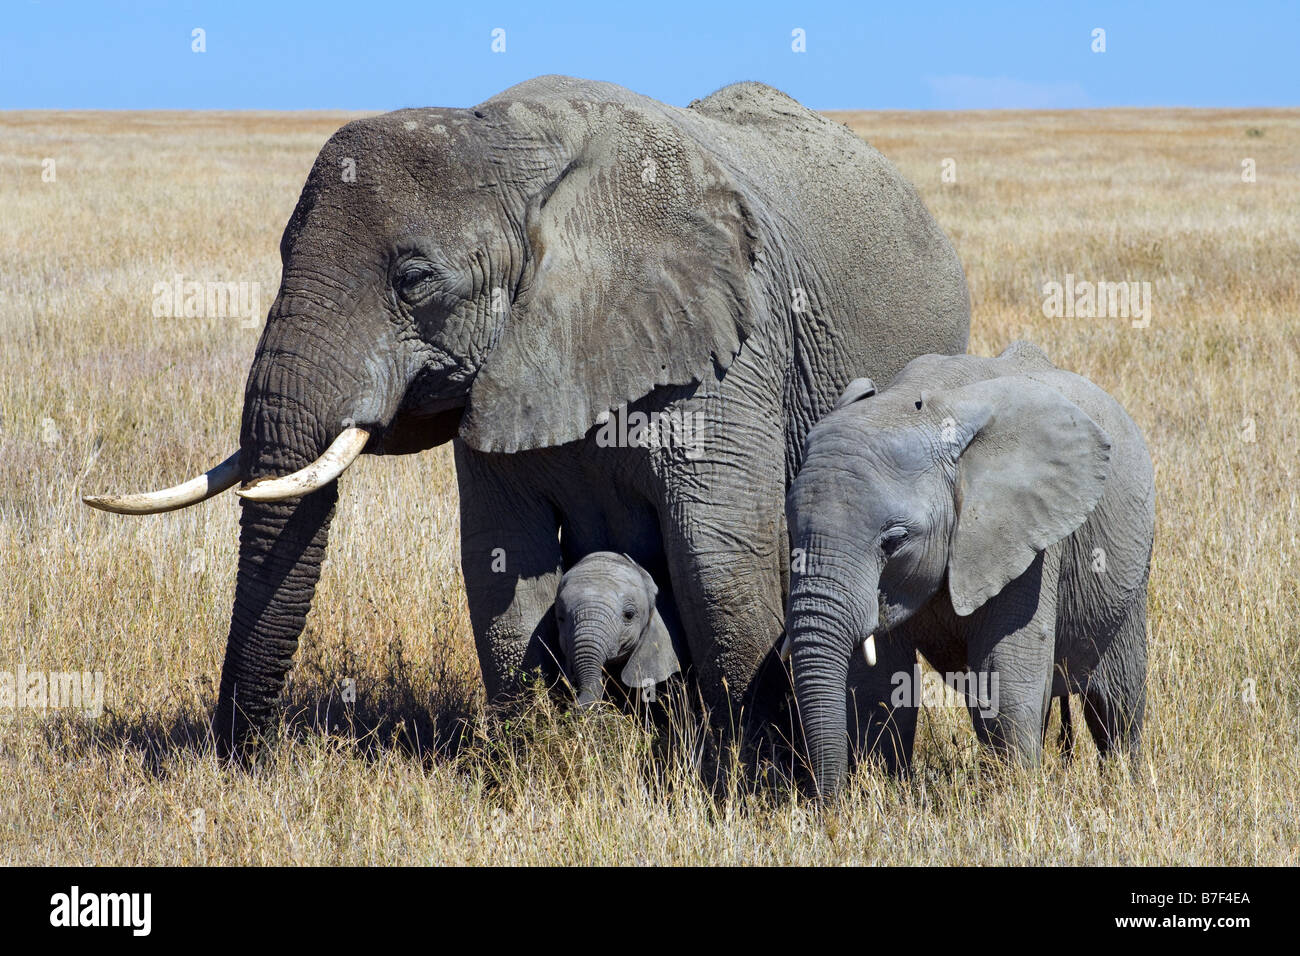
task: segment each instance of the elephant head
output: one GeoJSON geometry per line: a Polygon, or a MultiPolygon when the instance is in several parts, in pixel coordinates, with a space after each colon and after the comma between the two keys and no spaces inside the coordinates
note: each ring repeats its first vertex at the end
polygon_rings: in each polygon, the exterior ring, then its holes
{"type": "Polygon", "coordinates": [[[317,158],[281,240],[282,280],[246,379],[239,451],[208,473],[165,492],[86,499],[101,509],[140,514],[182,508],[243,482],[237,585],[213,731],[223,752],[239,746],[265,725],[294,653],[318,579],[337,493],[336,478],[361,454],[409,453],[442,443],[457,435],[479,451],[511,453],[580,439],[601,414],[664,384],[688,385],[729,366],[758,312],[750,300],[758,239],[749,205],[730,175],[656,103],[611,86],[552,76],[520,85],[472,109],[404,110],[347,124],[329,139],[317,158]]]}
{"type": "Polygon", "coordinates": [[[851,654],[861,644],[869,664],[874,662],[874,640],[890,640],[890,630],[905,622],[945,587],[956,616],[971,615],[1029,567],[1035,556],[1079,527],[1099,500],[1108,465],[1109,438],[1087,414],[1056,391],[1024,375],[988,379],[928,393],[914,386],[905,368],[894,386],[881,394],[865,379],[852,383],[838,404],[809,434],[803,466],[787,496],[787,514],[795,560],[787,620],[796,696],[817,792],[824,797],[836,791],[847,768],[846,683],[851,654]]]}
{"type": "Polygon", "coordinates": [[[669,632],[656,606],[658,589],[651,575],[625,555],[597,551],[583,558],[561,577],[554,608],[562,652],[581,707],[591,706],[603,698],[605,667],[621,665],[620,681],[634,690],[662,682],[682,669],[669,632]]]}

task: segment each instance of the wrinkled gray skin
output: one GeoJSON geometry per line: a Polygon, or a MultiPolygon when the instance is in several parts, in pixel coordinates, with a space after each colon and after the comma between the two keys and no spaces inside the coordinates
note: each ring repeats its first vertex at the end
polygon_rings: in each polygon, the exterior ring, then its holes
{"type": "Polygon", "coordinates": [[[585,557],[562,575],[554,607],[560,647],[570,681],[577,691],[579,707],[589,707],[604,698],[606,668],[630,689],[639,690],[664,682],[682,668],[664,615],[672,616],[668,608],[662,615],[656,606],[658,589],[651,575],[625,555],[598,551],[585,557]]]}
{"type": "Polygon", "coordinates": [[[1050,697],[1082,693],[1087,724],[1103,756],[1118,746],[1137,752],[1145,702],[1147,580],[1154,521],[1153,470],[1143,438],[1128,414],[1108,395],[1078,375],[1055,369],[1037,347],[1017,342],[997,358],[925,356],[914,361],[879,395],[868,380],[855,381],[808,437],[805,461],[786,499],[793,548],[802,549],[802,573],[796,563],[787,616],[797,701],[818,794],[834,794],[846,771],[850,735],[862,750],[878,752],[893,771],[909,764],[918,709],[891,705],[895,674],[911,672],[918,649],[939,673],[971,671],[999,676],[997,714],[986,714],[967,696],[979,740],[1030,765],[1039,761],[1050,697]],[[874,631],[877,663],[869,667],[857,649],[874,631]]]}
{"type": "MultiPolygon", "coordinates": [[[[315,459],[350,421],[374,430],[368,454],[410,453],[453,440],[460,492],[462,569],[482,672],[491,701],[507,700],[529,671],[555,675],[552,603],[562,570],[593,550],[626,552],[655,576],[678,611],[705,701],[723,711],[754,698],[761,667],[782,629],[786,555],[783,501],[808,429],[856,373],[888,379],[919,353],[964,351],[969,322],[965,277],[948,241],[898,171],[850,132],[760,83],[732,85],[682,110],[608,84],[544,76],[518,85],[472,109],[410,109],[349,123],[323,146],[281,240],[282,281],[249,373],[242,420],[240,469],[246,481],[293,472],[315,459]],[[597,417],[627,401],[636,409],[702,416],[703,453],[680,447],[601,447],[593,435],[597,417]]],[[[295,501],[242,504],[238,579],[214,729],[223,750],[237,748],[267,723],[292,661],[318,579],[337,494],[337,482],[295,501]]]]}

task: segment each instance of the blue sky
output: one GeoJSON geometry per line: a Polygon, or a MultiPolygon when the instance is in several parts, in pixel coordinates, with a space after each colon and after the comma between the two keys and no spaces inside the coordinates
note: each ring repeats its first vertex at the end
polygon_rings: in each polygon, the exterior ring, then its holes
{"type": "Polygon", "coordinates": [[[316,0],[309,2],[210,0],[4,0],[0,21],[0,108],[379,109],[429,105],[469,106],[529,76],[555,72],[609,80],[680,106],[731,81],[754,78],[779,87],[814,108],[970,108],[1152,106],[1300,106],[1300,3],[1253,0],[1236,3],[1063,3],[829,2],[704,2],[636,0],[431,3],[420,0],[316,0]],[[193,29],[205,30],[206,53],[191,51],[193,29]],[[1105,53],[1092,52],[1095,28],[1105,29],[1105,53]],[[492,32],[505,30],[505,52],[492,52],[492,32]],[[806,53],[791,50],[795,29],[804,30],[806,53]]]}

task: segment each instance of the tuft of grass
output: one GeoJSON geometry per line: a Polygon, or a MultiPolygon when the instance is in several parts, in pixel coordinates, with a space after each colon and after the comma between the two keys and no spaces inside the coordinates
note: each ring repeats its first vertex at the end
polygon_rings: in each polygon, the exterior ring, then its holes
{"type": "Polygon", "coordinates": [[[502,725],[486,719],[459,569],[456,488],[450,451],[359,463],[344,481],[328,561],[277,729],[249,771],[220,765],[206,739],[233,590],[238,511],[231,495],[176,514],[132,519],[90,512],[80,494],[167,485],[215,463],[235,447],[244,379],[259,333],[238,320],[153,318],[153,285],[173,278],[258,283],[263,312],[278,285],[277,239],[317,150],[347,114],[5,112],[0,123],[0,670],[102,671],[107,709],[97,721],[59,712],[0,715],[0,863],[153,864],[549,863],[744,864],[1016,863],[1293,864],[1299,862],[1300,643],[1295,632],[1300,394],[1300,112],[1292,110],[1112,110],[1103,112],[837,113],[902,168],[954,241],[972,285],[972,351],[990,355],[1021,336],[1117,395],[1144,429],[1157,466],[1158,522],[1151,585],[1150,684],[1144,749],[1137,766],[1099,765],[1085,734],[1067,767],[1053,748],[1035,772],[992,765],[976,747],[964,709],[934,706],[922,713],[914,775],[895,781],[864,765],[833,804],[817,811],[789,785],[790,768],[771,766],[756,780],[715,747],[692,709],[673,702],[655,727],[607,708],[580,720],[540,695],[502,725]],[[1152,320],[1045,318],[1043,284],[1069,274],[1081,280],[1151,282],[1152,320]],[[56,181],[41,181],[43,158],[56,160],[56,181]],[[1245,158],[1255,160],[1256,182],[1241,181],[1245,158]],[[941,181],[944,159],[954,160],[956,182],[941,181]]]}

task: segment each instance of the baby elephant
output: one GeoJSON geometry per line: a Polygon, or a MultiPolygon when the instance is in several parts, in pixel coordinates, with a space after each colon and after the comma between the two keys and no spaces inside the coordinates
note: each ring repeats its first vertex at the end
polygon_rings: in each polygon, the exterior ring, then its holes
{"type": "Polygon", "coordinates": [[[654,687],[682,669],[667,626],[656,607],[658,589],[650,574],[628,556],[610,552],[595,552],[583,558],[562,576],[554,606],[562,650],[571,681],[577,689],[579,707],[589,707],[604,697],[604,668],[621,665],[620,680],[629,688],[640,690],[654,687]]]}
{"type": "Polygon", "coordinates": [[[916,651],[965,694],[979,739],[1032,765],[1040,759],[1050,697],[1080,692],[1089,729],[1103,756],[1119,745],[1136,754],[1145,702],[1147,581],[1154,525],[1154,471],[1140,430],[1117,402],[1085,379],[1054,367],[1038,348],[1017,342],[996,358],[928,355],[916,358],[880,394],[868,379],[855,380],[807,438],[803,465],[787,496],[787,516],[793,551],[787,626],[797,700],[815,781],[822,796],[836,790],[847,768],[849,736],[896,771],[909,765],[920,696],[916,651]]]}

